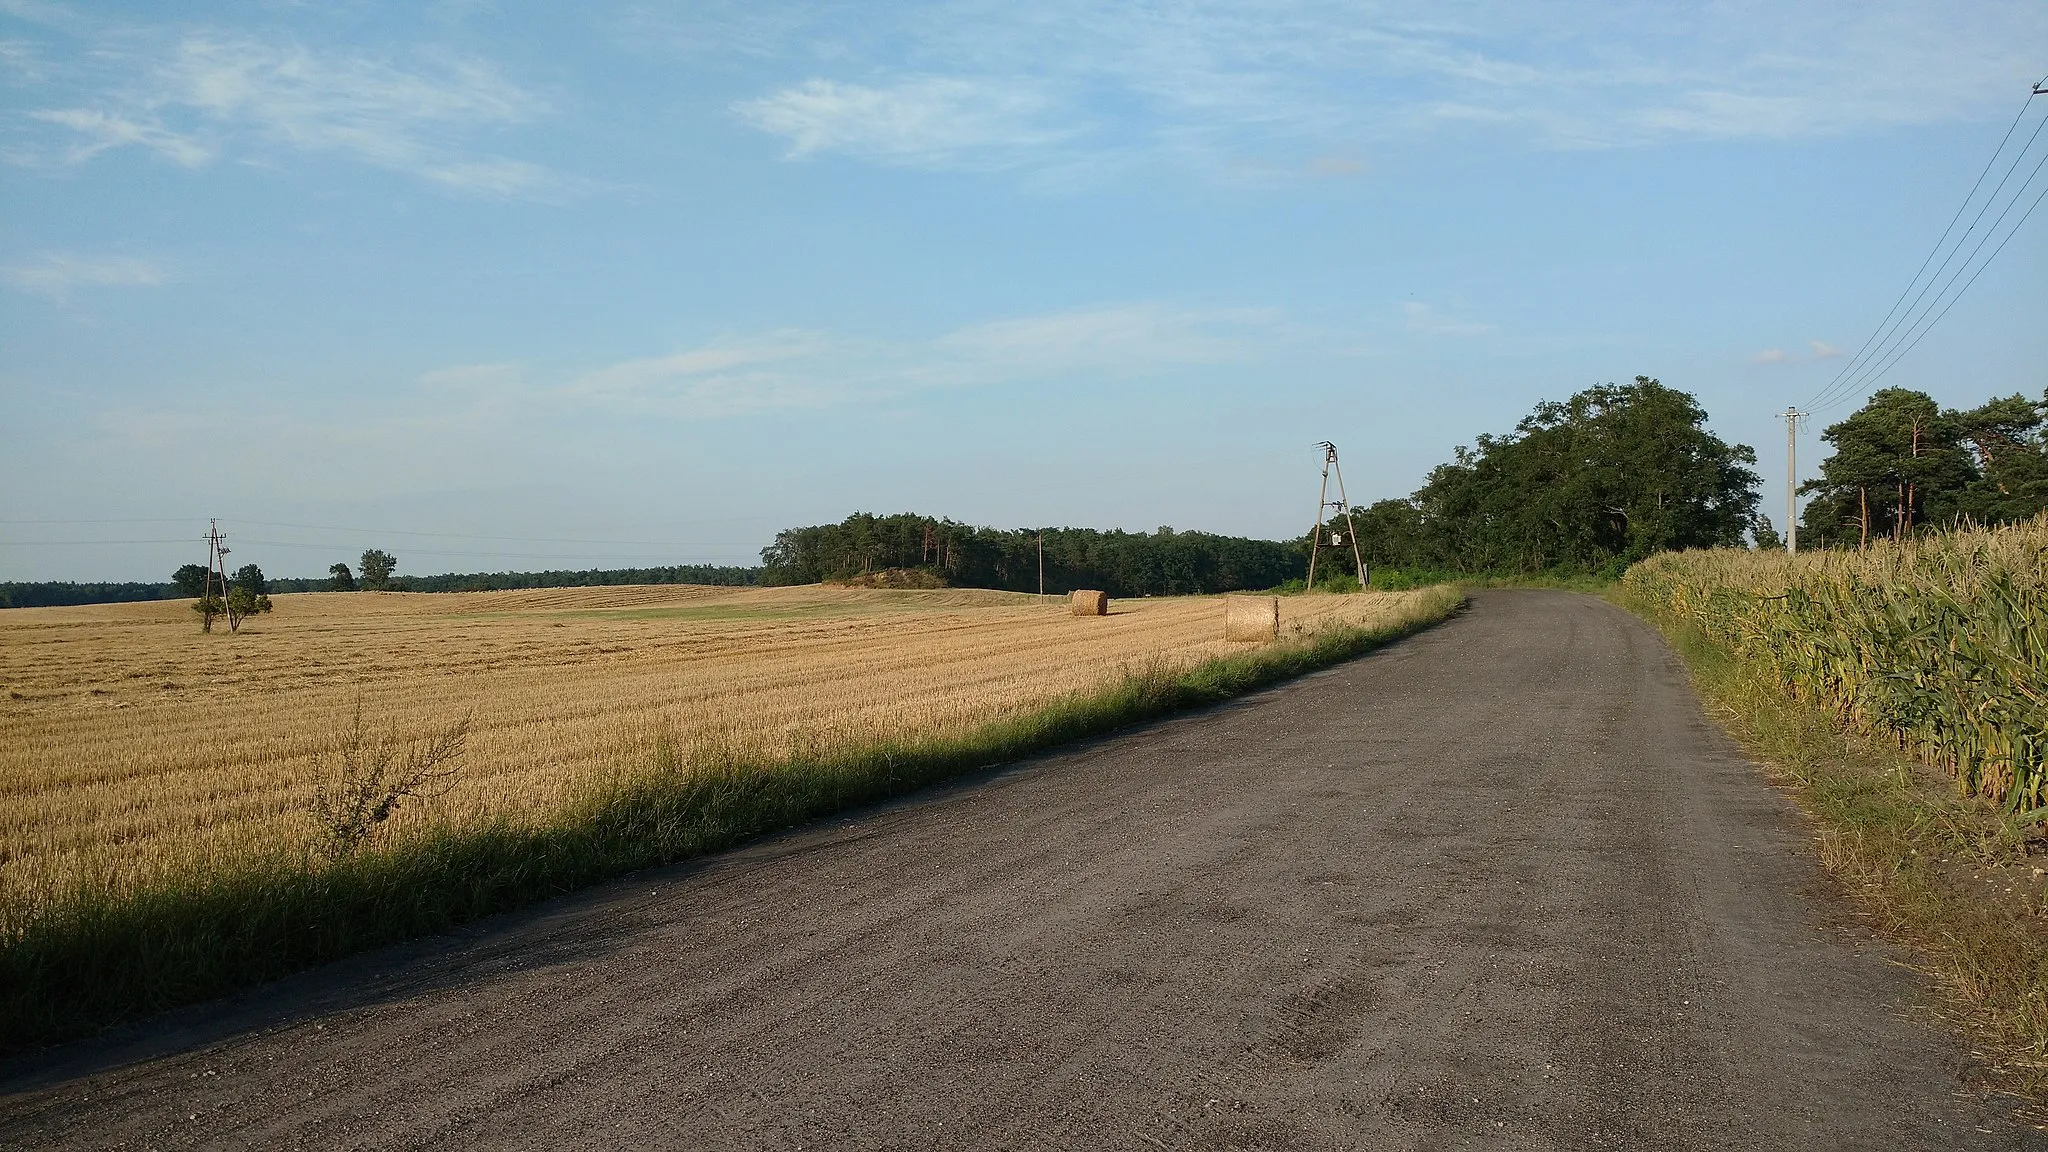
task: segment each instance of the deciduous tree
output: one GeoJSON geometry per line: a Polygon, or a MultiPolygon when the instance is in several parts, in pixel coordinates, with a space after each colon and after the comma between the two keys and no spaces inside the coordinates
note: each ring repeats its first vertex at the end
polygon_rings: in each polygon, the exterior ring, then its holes
{"type": "Polygon", "coordinates": [[[231,633],[236,631],[247,616],[273,611],[273,604],[267,593],[267,585],[260,567],[250,564],[242,567],[235,573],[224,599],[224,605],[231,633]]]}
{"type": "Polygon", "coordinates": [[[360,582],[362,587],[373,590],[383,590],[389,587],[391,576],[397,565],[397,558],[379,549],[369,549],[360,556],[360,582]]]}
{"type": "Polygon", "coordinates": [[[178,568],[171,579],[183,595],[196,598],[201,596],[204,592],[209,570],[205,566],[188,563],[178,568]]]}

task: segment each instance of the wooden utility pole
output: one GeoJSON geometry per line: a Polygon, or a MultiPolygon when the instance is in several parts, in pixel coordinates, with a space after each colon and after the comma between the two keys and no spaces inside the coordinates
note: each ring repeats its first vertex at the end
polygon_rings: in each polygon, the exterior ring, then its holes
{"type": "MultiPolygon", "coordinates": [[[[1311,556],[1306,588],[1312,591],[1319,550],[1323,542],[1324,512],[1329,509],[1335,509],[1344,515],[1361,587],[1369,582],[1369,571],[1363,562],[1343,480],[1336,445],[1326,440],[1318,445],[1325,453],[1316,523],[1312,535],[1311,556]],[[1333,502],[1328,499],[1328,486],[1333,468],[1339,485],[1339,499],[1333,502]]],[[[1334,533],[1330,545],[1337,548],[1344,543],[1343,534],[1334,533]]],[[[1330,520],[1334,527],[1334,515],[1330,520]]]]}
{"type": "Polygon", "coordinates": [[[1797,554],[1796,490],[1797,486],[1796,447],[1796,432],[1798,421],[1806,415],[1789,405],[1783,416],[1787,423],[1788,464],[1785,543],[1788,555],[1797,554]]]}

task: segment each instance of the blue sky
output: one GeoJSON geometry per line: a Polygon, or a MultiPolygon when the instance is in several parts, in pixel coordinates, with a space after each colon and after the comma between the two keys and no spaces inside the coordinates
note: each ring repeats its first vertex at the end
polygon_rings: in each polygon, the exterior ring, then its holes
{"type": "MultiPolygon", "coordinates": [[[[84,6],[0,0],[0,579],[158,579],[195,557],[205,517],[222,517],[240,560],[299,576],[381,545],[409,572],[752,560],[776,528],[868,511],[918,510],[997,525],[1173,526],[1269,536],[1299,534],[1311,514],[1321,438],[1338,442],[1355,502],[1405,494],[1456,445],[1589,384],[1647,374],[1700,396],[1721,435],[1757,446],[1768,479],[1784,475],[1782,408],[1818,393],[1905,287],[2048,62],[2048,6],[2033,0],[1947,4],[1070,3],[84,6]]],[[[2048,212],[2042,213],[1883,383],[1922,388],[1951,405],[2048,385],[2048,212]]]]}

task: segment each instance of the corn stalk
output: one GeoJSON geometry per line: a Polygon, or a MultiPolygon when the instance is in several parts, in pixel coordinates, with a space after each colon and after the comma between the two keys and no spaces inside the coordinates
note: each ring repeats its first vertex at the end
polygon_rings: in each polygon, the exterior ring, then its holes
{"type": "Polygon", "coordinates": [[[1990,798],[2029,823],[2048,818],[2048,569],[2048,514],[2026,523],[1996,528],[1965,528],[1876,543],[1861,551],[1821,551],[1798,554],[1726,549],[1661,554],[1635,566],[1622,578],[1626,592],[1688,623],[1773,673],[1793,695],[1832,708],[1846,724],[1882,736],[1954,776],[1962,793],[1990,798]]]}

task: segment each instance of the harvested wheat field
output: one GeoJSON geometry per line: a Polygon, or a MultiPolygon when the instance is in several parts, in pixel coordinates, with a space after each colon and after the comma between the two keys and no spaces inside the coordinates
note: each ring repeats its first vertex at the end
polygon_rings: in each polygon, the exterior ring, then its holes
{"type": "MultiPolygon", "coordinates": [[[[210,860],[302,842],[311,832],[310,804],[358,704],[367,729],[405,742],[469,716],[472,728],[458,783],[442,797],[403,809],[393,823],[543,813],[610,775],[645,766],[658,743],[720,742],[769,753],[970,727],[1105,684],[1128,670],[1244,649],[1222,641],[1222,605],[1212,597],[1116,601],[1109,617],[1074,618],[1063,601],[981,590],[738,589],[656,586],[455,594],[348,593],[279,595],[275,613],[250,620],[239,634],[203,634],[184,601],[0,612],[0,897],[16,908],[81,881],[118,888],[210,860]]],[[[1383,624],[1419,614],[1432,591],[1283,598],[1282,638],[1334,623],[1383,624]]]]}

